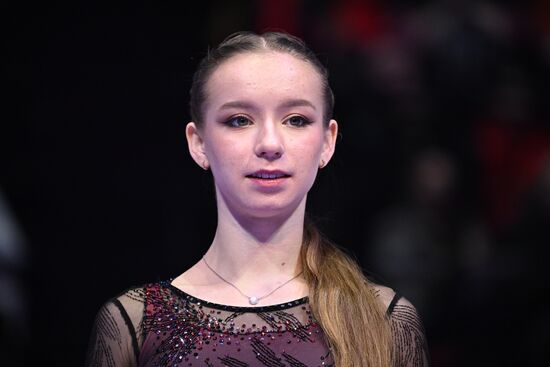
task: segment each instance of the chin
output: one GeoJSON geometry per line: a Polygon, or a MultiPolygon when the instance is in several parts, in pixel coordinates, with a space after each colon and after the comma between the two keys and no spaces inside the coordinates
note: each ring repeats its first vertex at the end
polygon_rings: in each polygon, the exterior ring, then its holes
{"type": "Polygon", "coordinates": [[[287,202],[280,202],[268,203],[264,203],[264,205],[259,205],[251,207],[247,212],[249,216],[255,218],[260,219],[264,219],[285,217],[289,217],[296,211],[299,206],[301,201],[287,202]]]}

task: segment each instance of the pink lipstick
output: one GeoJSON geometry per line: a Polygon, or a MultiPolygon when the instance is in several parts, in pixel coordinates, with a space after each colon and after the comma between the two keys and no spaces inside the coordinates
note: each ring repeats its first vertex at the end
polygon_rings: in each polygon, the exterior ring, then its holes
{"type": "Polygon", "coordinates": [[[250,179],[257,185],[268,188],[276,187],[282,184],[286,179],[290,177],[288,173],[279,170],[259,170],[245,176],[250,179]]]}

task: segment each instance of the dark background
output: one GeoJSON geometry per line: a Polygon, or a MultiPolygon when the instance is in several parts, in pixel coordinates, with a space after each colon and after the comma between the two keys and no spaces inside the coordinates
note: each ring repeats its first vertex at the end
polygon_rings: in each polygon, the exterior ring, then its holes
{"type": "Polygon", "coordinates": [[[549,362],[549,316],[544,301],[549,279],[546,263],[550,241],[550,131],[549,126],[550,8],[547,1],[382,1],[234,0],[215,2],[127,2],[65,1],[34,3],[7,1],[2,6],[4,111],[0,133],[0,365],[12,366],[42,364],[61,366],[82,365],[93,319],[102,302],[131,286],[176,276],[198,260],[209,244],[216,224],[212,180],[189,158],[183,130],[188,120],[188,91],[193,70],[208,48],[236,30],[285,30],[304,38],[329,68],[342,135],[333,161],[322,171],[310,195],[307,209],[329,236],[352,253],[370,275],[400,291],[416,305],[424,321],[434,366],[542,366],[549,362]]]}

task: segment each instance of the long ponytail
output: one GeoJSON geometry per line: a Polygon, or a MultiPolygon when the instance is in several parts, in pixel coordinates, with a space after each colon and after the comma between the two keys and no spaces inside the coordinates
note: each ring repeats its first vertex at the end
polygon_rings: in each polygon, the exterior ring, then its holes
{"type": "Polygon", "coordinates": [[[364,367],[387,367],[391,365],[391,335],[389,325],[382,305],[376,296],[372,285],[363,274],[357,263],[320,233],[314,224],[306,217],[301,257],[303,273],[310,288],[310,305],[317,320],[320,324],[324,332],[336,366],[341,367],[359,366],[364,367]]]}

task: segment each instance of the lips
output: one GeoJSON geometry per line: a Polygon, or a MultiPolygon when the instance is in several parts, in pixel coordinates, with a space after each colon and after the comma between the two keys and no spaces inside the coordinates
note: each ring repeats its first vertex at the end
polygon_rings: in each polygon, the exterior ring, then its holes
{"type": "Polygon", "coordinates": [[[252,183],[252,187],[261,192],[273,194],[273,193],[278,192],[284,189],[291,175],[286,172],[278,170],[259,170],[245,176],[252,183]]]}
{"type": "Polygon", "coordinates": [[[265,180],[275,180],[283,178],[290,177],[290,175],[285,172],[281,171],[276,171],[260,170],[246,176],[246,177],[251,178],[265,180]]]}

